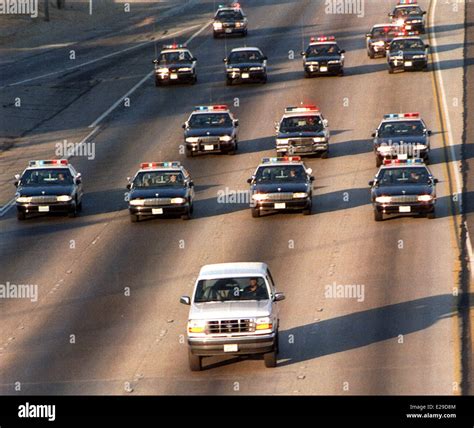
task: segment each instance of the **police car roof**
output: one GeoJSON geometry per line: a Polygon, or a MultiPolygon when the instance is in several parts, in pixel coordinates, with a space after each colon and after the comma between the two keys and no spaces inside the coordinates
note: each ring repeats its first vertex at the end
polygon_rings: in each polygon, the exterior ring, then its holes
{"type": "Polygon", "coordinates": [[[302,160],[297,161],[293,161],[287,160],[289,161],[278,161],[274,162],[270,161],[266,162],[261,162],[258,166],[258,168],[262,167],[277,166],[301,166],[305,167],[302,160]]]}
{"type": "Polygon", "coordinates": [[[44,165],[34,165],[28,166],[27,165],[26,170],[45,169],[70,169],[71,165],[70,164],[64,165],[58,164],[60,165],[46,164],[44,165]]]}
{"type": "Polygon", "coordinates": [[[417,3],[413,3],[411,4],[397,4],[395,7],[395,9],[404,8],[412,8],[419,7],[419,4],[417,3]]]}
{"type": "Polygon", "coordinates": [[[314,41],[309,44],[311,46],[325,44],[337,44],[337,41],[333,40],[329,40],[325,41],[314,41]]]}
{"type": "Polygon", "coordinates": [[[421,37],[417,36],[400,36],[393,38],[392,41],[405,40],[418,40],[422,41],[421,37]]]}
{"type": "Polygon", "coordinates": [[[225,278],[243,276],[262,276],[266,274],[267,266],[265,263],[257,262],[239,262],[235,263],[225,263],[204,265],[201,269],[199,275],[199,279],[204,279],[225,278]]]}
{"type": "Polygon", "coordinates": [[[231,52],[251,51],[256,51],[261,52],[260,48],[256,47],[241,47],[239,48],[233,48],[231,52]]]}
{"type": "Polygon", "coordinates": [[[161,53],[168,53],[185,52],[190,52],[188,48],[165,48],[161,50],[161,53]]]}
{"type": "Polygon", "coordinates": [[[314,111],[295,112],[286,112],[283,114],[283,118],[290,117],[294,117],[309,116],[307,117],[316,116],[321,116],[321,112],[318,110],[312,110],[314,111]]]}
{"type": "Polygon", "coordinates": [[[373,29],[378,28],[388,27],[392,27],[396,28],[401,26],[398,25],[393,23],[387,23],[385,24],[376,24],[372,27],[373,29]]]}

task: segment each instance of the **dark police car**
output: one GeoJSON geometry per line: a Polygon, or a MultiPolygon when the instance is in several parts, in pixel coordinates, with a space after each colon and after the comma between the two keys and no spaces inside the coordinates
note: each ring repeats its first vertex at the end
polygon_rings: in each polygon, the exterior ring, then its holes
{"type": "Polygon", "coordinates": [[[405,155],[409,158],[422,158],[426,164],[429,162],[430,140],[431,131],[427,129],[425,122],[420,117],[419,113],[392,113],[384,115],[382,120],[378,127],[372,135],[374,138],[374,151],[376,158],[376,166],[379,167],[385,159],[395,159],[400,155],[405,155]]]}
{"type": "Polygon", "coordinates": [[[264,158],[252,177],[246,181],[251,185],[250,191],[251,197],[251,209],[252,217],[259,217],[262,211],[267,211],[276,212],[280,211],[293,210],[301,211],[306,215],[310,215],[312,210],[312,182],[315,178],[311,176],[312,170],[309,168],[307,169],[299,156],[289,156],[291,157],[269,158],[264,158]]]}
{"type": "Polygon", "coordinates": [[[343,75],[344,71],[344,56],[345,50],[340,49],[336,41],[334,36],[322,36],[317,38],[311,37],[309,47],[300,54],[304,57],[303,62],[305,77],[311,77],[316,75],[331,74],[343,75]]]}
{"type": "Polygon", "coordinates": [[[184,45],[172,44],[174,45],[165,45],[158,58],[153,61],[155,65],[155,86],[159,86],[163,84],[183,82],[188,82],[195,85],[197,79],[196,66],[197,60],[184,45]]]}
{"type": "Polygon", "coordinates": [[[239,3],[233,3],[228,7],[220,5],[214,17],[213,28],[213,34],[214,38],[224,35],[241,34],[239,35],[246,36],[248,32],[248,21],[239,3]]]}
{"type": "Polygon", "coordinates": [[[199,106],[194,109],[187,121],[183,124],[185,144],[186,156],[190,157],[198,153],[214,153],[219,152],[223,153],[234,154],[238,148],[238,139],[237,134],[238,120],[234,118],[227,105],[213,105],[211,106],[199,106]]]}
{"type": "Polygon", "coordinates": [[[285,108],[285,112],[280,122],[275,123],[275,128],[277,132],[276,141],[276,150],[278,156],[288,155],[309,155],[320,154],[322,158],[327,158],[329,151],[329,141],[330,133],[328,129],[328,122],[317,107],[313,105],[305,105],[298,107],[289,107],[285,108]]]}
{"type": "Polygon", "coordinates": [[[410,36],[406,37],[400,37],[394,38],[390,44],[387,54],[387,58],[388,70],[390,74],[397,70],[419,70],[428,71],[428,51],[429,45],[424,43],[420,37],[414,36],[410,36]]]}
{"type": "Polygon", "coordinates": [[[400,0],[394,9],[389,15],[391,22],[403,27],[407,31],[421,33],[425,33],[425,22],[424,15],[427,13],[421,9],[417,4],[416,0],[400,0]]]}
{"type": "Polygon", "coordinates": [[[148,162],[141,164],[140,168],[133,179],[129,179],[129,183],[126,188],[130,190],[126,195],[126,199],[129,204],[130,217],[132,222],[136,222],[145,216],[162,216],[166,215],[179,216],[185,220],[189,220],[193,212],[194,185],[187,170],[178,162],[148,162]]]}
{"type": "Polygon", "coordinates": [[[388,50],[390,42],[402,32],[402,28],[395,24],[378,24],[373,26],[370,32],[366,34],[366,42],[367,52],[368,56],[372,59],[378,56],[386,56],[386,50],[388,50]]]}
{"type": "Polygon", "coordinates": [[[34,160],[29,162],[29,165],[21,175],[17,174],[15,184],[17,188],[16,197],[17,219],[24,220],[29,213],[66,213],[73,218],[82,207],[82,199],[83,193],[81,176],[66,159],[56,159],[54,160],[34,160]]]}
{"type": "Polygon", "coordinates": [[[232,50],[228,57],[224,59],[226,74],[226,84],[231,85],[236,82],[240,83],[245,82],[256,82],[267,83],[267,58],[258,47],[244,47],[242,48],[236,48],[232,50]]]}
{"type": "Polygon", "coordinates": [[[398,159],[394,160],[385,160],[384,165],[380,168],[373,181],[368,182],[371,187],[371,198],[374,209],[374,217],[375,221],[383,221],[383,214],[424,214],[431,219],[435,218],[435,210],[436,194],[435,187],[438,180],[434,178],[432,174],[421,159],[398,159]]]}

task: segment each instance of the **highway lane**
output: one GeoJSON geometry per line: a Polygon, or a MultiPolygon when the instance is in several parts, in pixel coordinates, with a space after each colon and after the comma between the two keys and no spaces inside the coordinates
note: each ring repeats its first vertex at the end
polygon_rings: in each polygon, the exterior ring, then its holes
{"type": "Polygon", "coordinates": [[[438,129],[430,73],[411,73],[389,76],[383,60],[370,61],[365,54],[363,35],[372,24],[381,21],[391,2],[366,2],[365,17],[324,15],[324,4],[310,1],[259,1],[246,6],[252,25],[248,40],[228,39],[227,49],[244,43],[259,45],[270,58],[270,77],[268,85],[225,88],[221,71],[226,41],[199,36],[192,48],[200,62],[200,81],[197,86],[155,89],[151,81],[140,90],[132,109],[116,113],[96,139],[97,158],[92,162],[79,158],[74,162],[84,174],[88,192],[83,215],[76,219],[40,218],[17,224],[11,212],[2,221],[2,277],[13,282],[38,283],[41,291],[38,305],[18,301],[1,302],[1,343],[11,343],[2,350],[0,392],[12,392],[16,380],[22,383],[21,393],[127,393],[128,383],[136,394],[240,393],[275,394],[451,394],[456,375],[456,330],[451,316],[456,252],[453,241],[439,134],[433,137],[433,171],[441,180],[438,190],[440,218],[433,221],[419,218],[398,218],[379,224],[373,222],[367,182],[376,171],[369,138],[382,113],[390,111],[420,111],[435,133],[438,129]],[[268,261],[278,286],[288,297],[281,305],[281,351],[279,367],[270,371],[255,359],[224,362],[218,358],[207,361],[211,368],[200,373],[188,372],[186,346],[182,341],[188,309],[178,303],[179,295],[190,293],[194,277],[203,263],[246,260],[268,261]],[[330,122],[334,145],[329,159],[308,159],[316,177],[313,216],[283,215],[252,219],[247,206],[218,204],[215,197],[219,188],[246,189],[246,180],[262,156],[272,154],[273,121],[278,120],[285,106],[302,101],[316,101],[330,122]],[[132,175],[140,160],[181,159],[189,167],[197,186],[196,218],[188,222],[171,219],[130,224],[122,198],[126,175],[132,175]],[[176,151],[182,140],[180,125],[192,105],[207,102],[231,102],[237,96],[241,106],[234,109],[241,122],[240,153],[233,157],[215,156],[186,159],[176,151]],[[303,79],[300,58],[288,59],[289,49],[300,50],[302,30],[306,41],[312,33],[334,33],[346,51],[346,77],[303,79]],[[325,284],[365,284],[365,301],[324,297],[325,284]],[[422,90],[423,97],[407,97],[414,90],[422,90]],[[76,241],[76,250],[69,249],[71,238],[76,241]],[[124,295],[124,287],[130,287],[130,298],[124,295]],[[71,333],[75,335],[76,344],[69,344],[71,333]]]}

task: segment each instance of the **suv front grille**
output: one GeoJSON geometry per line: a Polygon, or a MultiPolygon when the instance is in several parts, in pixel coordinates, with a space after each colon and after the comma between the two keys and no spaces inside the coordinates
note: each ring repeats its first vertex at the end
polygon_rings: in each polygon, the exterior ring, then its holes
{"type": "Polygon", "coordinates": [[[312,146],[313,142],[313,138],[293,138],[289,139],[289,145],[301,146],[308,145],[312,146]]]}
{"type": "Polygon", "coordinates": [[[144,204],[146,206],[168,205],[172,204],[171,203],[171,198],[147,198],[149,199],[145,199],[144,204]]]}
{"type": "Polygon", "coordinates": [[[288,192],[285,192],[281,193],[269,193],[265,196],[268,198],[266,199],[271,201],[292,200],[293,198],[293,193],[288,192]]]}
{"type": "Polygon", "coordinates": [[[395,203],[413,203],[418,201],[418,199],[417,195],[399,195],[397,196],[392,196],[392,197],[391,201],[395,203]]]}
{"type": "Polygon", "coordinates": [[[207,322],[207,334],[227,334],[234,333],[255,332],[255,325],[251,319],[233,319],[231,320],[212,320],[207,322]]]}
{"type": "Polygon", "coordinates": [[[53,203],[57,202],[57,197],[55,196],[34,196],[32,197],[31,198],[31,203],[53,203]]]}

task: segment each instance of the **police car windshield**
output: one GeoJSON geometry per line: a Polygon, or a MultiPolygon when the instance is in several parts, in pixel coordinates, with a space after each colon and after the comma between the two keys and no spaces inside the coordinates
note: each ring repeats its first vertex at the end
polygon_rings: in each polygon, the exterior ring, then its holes
{"type": "Polygon", "coordinates": [[[391,52],[392,51],[405,50],[423,50],[425,49],[425,45],[421,39],[400,39],[402,40],[397,40],[393,41],[390,47],[391,52]]]}
{"type": "Polygon", "coordinates": [[[26,170],[20,180],[20,185],[25,186],[32,186],[63,185],[73,185],[73,177],[69,169],[65,168],[55,168],[53,169],[38,169],[26,170]]]}
{"type": "Polygon", "coordinates": [[[280,132],[286,133],[293,132],[318,132],[323,130],[323,126],[322,121],[320,116],[303,116],[299,117],[288,117],[283,119],[280,126],[280,132]]]}
{"type": "Polygon", "coordinates": [[[171,64],[169,63],[190,62],[191,60],[191,56],[189,52],[185,51],[181,51],[177,52],[172,52],[164,53],[160,54],[159,60],[159,64],[162,65],[171,64]]]}
{"type": "Polygon", "coordinates": [[[133,187],[138,188],[148,188],[169,186],[173,186],[182,187],[184,183],[184,179],[183,174],[179,171],[144,171],[138,173],[133,182],[133,187]]]}
{"type": "Polygon", "coordinates": [[[259,183],[298,182],[306,182],[306,173],[304,167],[301,165],[274,165],[272,166],[263,166],[258,168],[256,175],[256,182],[259,183]]]}
{"type": "Polygon", "coordinates": [[[306,52],[306,56],[320,56],[322,55],[335,56],[339,55],[340,50],[337,44],[333,43],[325,44],[319,44],[311,45],[307,48],[306,52]]]}
{"type": "Polygon", "coordinates": [[[222,10],[217,13],[216,18],[216,19],[224,21],[242,20],[243,19],[243,15],[241,11],[239,10],[222,10]]]}
{"type": "Polygon", "coordinates": [[[252,62],[261,63],[263,60],[262,55],[257,51],[252,50],[250,51],[241,51],[233,52],[229,55],[228,62],[233,64],[240,63],[245,63],[252,62]]]}
{"type": "Polygon", "coordinates": [[[392,122],[386,122],[382,123],[379,129],[378,133],[379,137],[387,138],[392,137],[415,136],[424,136],[424,127],[421,121],[394,121],[392,122]]]}
{"type": "Polygon", "coordinates": [[[396,8],[394,14],[395,17],[406,17],[410,15],[421,15],[422,11],[420,7],[418,6],[410,6],[408,7],[396,8]]]}
{"type": "Polygon", "coordinates": [[[225,278],[202,280],[198,282],[194,298],[195,303],[217,302],[228,301],[263,300],[268,300],[269,297],[267,287],[264,278],[260,277],[238,277],[234,278],[225,278]]]}
{"type": "Polygon", "coordinates": [[[384,28],[385,27],[382,27],[378,28],[374,28],[372,31],[372,36],[375,38],[387,38],[391,37],[391,38],[395,37],[400,30],[400,29],[392,27],[384,28]]]}
{"type": "Polygon", "coordinates": [[[188,124],[190,128],[195,128],[232,127],[233,124],[230,115],[227,113],[202,113],[198,114],[193,114],[189,120],[188,124]]]}
{"type": "Polygon", "coordinates": [[[396,168],[383,168],[380,172],[378,176],[378,180],[379,186],[396,186],[408,184],[430,184],[429,171],[424,167],[398,167],[396,168]]]}

